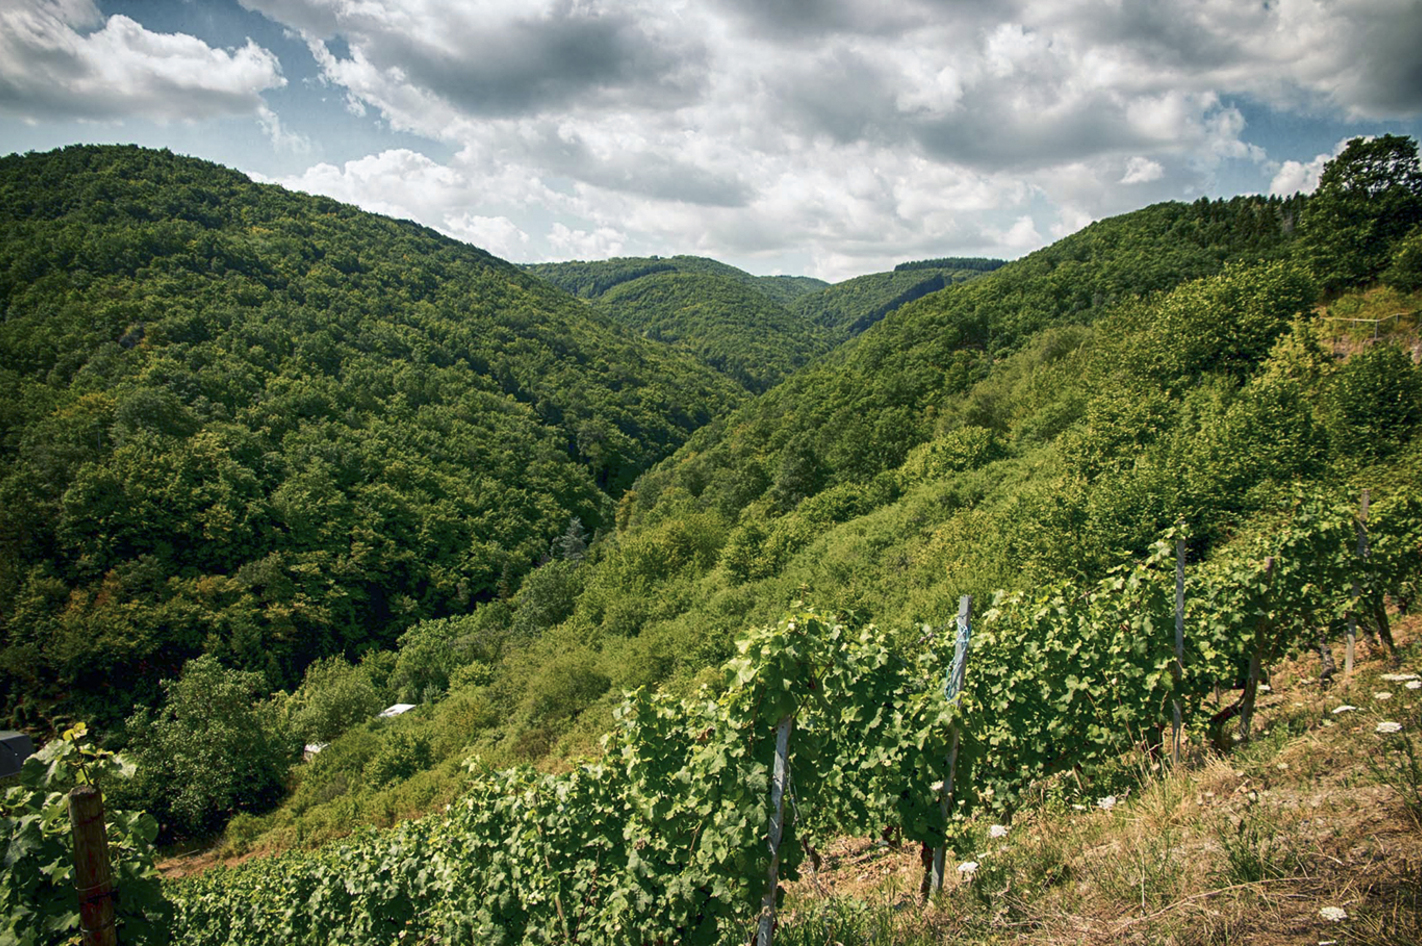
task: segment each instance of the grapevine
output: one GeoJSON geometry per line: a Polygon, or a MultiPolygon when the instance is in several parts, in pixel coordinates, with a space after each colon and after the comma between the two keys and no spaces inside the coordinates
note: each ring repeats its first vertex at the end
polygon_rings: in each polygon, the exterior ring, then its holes
{"type": "Polygon", "coordinates": [[[1378,507],[1369,525],[1375,555],[1358,557],[1353,507],[1329,497],[1300,492],[1264,531],[1241,537],[1187,574],[1185,669],[1174,674],[1175,532],[1096,582],[1070,582],[997,596],[977,623],[962,699],[950,705],[942,686],[952,654],[950,635],[932,634],[911,654],[900,653],[877,627],[854,627],[807,607],[746,635],[724,670],[724,688],[682,701],[644,689],[628,694],[601,759],[556,776],[525,769],[489,771],[474,762],[472,790],[446,811],[387,831],[363,833],[314,853],[291,853],[173,884],[178,942],[195,944],[460,942],[629,944],[746,941],[766,889],[771,765],[776,721],[791,717],[789,814],[780,851],[781,878],[796,877],[808,842],[836,833],[875,833],[894,825],[908,841],[950,846],[975,814],[1006,816],[1048,775],[1106,764],[1139,747],[1159,747],[1178,700],[1188,732],[1201,734],[1215,688],[1240,685],[1252,658],[1264,665],[1311,644],[1314,627],[1414,580],[1422,560],[1422,510],[1405,500],[1378,507]],[[951,811],[940,811],[950,733],[962,736],[951,811]]]}

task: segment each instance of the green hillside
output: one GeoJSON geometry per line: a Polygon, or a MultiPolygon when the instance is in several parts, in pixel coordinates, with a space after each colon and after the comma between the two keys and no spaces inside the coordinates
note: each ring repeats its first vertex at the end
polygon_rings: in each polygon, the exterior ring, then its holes
{"type": "Polygon", "coordinates": [[[825,288],[828,284],[812,277],[796,276],[756,276],[721,262],[703,257],[680,255],[671,257],[615,258],[602,261],[576,261],[560,263],[525,264],[523,268],[575,295],[585,298],[595,298],[619,284],[656,273],[672,272],[709,274],[726,277],[754,289],[772,301],[783,305],[803,295],[825,288]]]}
{"type": "Polygon", "coordinates": [[[110,720],[158,694],[158,682],[199,652],[264,674],[268,688],[290,686],[314,657],[387,645],[417,621],[458,613],[510,593],[573,521],[589,535],[609,527],[613,501],[642,471],[743,398],[740,389],[685,356],[633,336],[583,304],[507,263],[416,225],[265,185],[213,164],[130,147],[73,147],[0,160],[0,703],[20,722],[58,711],[110,720]]]}
{"type": "Polygon", "coordinates": [[[990,270],[963,268],[943,268],[910,263],[907,268],[896,268],[893,272],[870,274],[843,281],[813,293],[802,295],[790,304],[791,312],[844,336],[858,335],[889,313],[906,304],[936,291],[971,280],[990,270]]]}
{"type": "Polygon", "coordinates": [[[681,256],[666,258],[621,258],[604,261],[528,265],[523,268],[567,291],[594,302],[608,317],[644,336],[680,348],[754,393],[764,392],[811,359],[827,351],[844,336],[822,328],[788,311],[785,304],[827,285],[806,277],[757,277],[717,261],[699,257],[681,256]]]}
{"type": "Polygon", "coordinates": [[[745,283],[714,273],[660,272],[617,284],[596,299],[597,304],[611,319],[647,337],[683,350],[757,394],[767,390],[813,358],[829,350],[838,337],[805,321],[745,283]]]}

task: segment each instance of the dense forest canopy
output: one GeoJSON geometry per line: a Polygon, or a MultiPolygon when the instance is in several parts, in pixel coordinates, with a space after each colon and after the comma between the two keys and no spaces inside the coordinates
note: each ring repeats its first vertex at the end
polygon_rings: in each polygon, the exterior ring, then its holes
{"type": "Polygon", "coordinates": [[[581,298],[596,298],[619,284],[657,273],[671,272],[708,274],[722,276],[752,288],[772,301],[783,305],[804,294],[825,288],[828,284],[812,277],[796,276],[757,276],[713,259],[684,255],[669,257],[623,257],[597,261],[576,261],[561,263],[524,264],[523,268],[581,298]]]}
{"type": "Polygon", "coordinates": [[[548,284],[467,245],[323,198],[293,194],[206,162],[130,147],[70,147],[58,152],[0,158],[0,700],[8,712],[60,698],[73,711],[104,719],[156,695],[157,679],[201,651],[266,675],[269,686],[289,685],[316,656],[392,643],[404,627],[510,593],[572,520],[592,532],[609,526],[612,501],[647,467],[742,398],[741,390],[687,357],[634,336],[548,284]]]}
{"type": "Polygon", "coordinates": [[[845,338],[858,335],[890,313],[904,305],[929,294],[970,280],[988,271],[980,268],[941,268],[935,265],[905,264],[888,273],[869,274],[844,281],[816,292],[805,294],[790,303],[790,311],[845,338]]]}
{"type": "Polygon", "coordinates": [[[947,270],[951,271],[964,270],[983,272],[991,272],[1005,265],[1007,261],[1001,259],[974,257],[946,257],[932,259],[904,262],[896,265],[893,272],[900,272],[919,269],[947,270]]]}
{"type": "Polygon", "coordinates": [[[687,351],[712,368],[725,374],[755,394],[765,391],[839,341],[838,336],[792,313],[753,287],[721,275],[707,273],[662,272],[618,284],[597,298],[598,305],[614,320],[650,338],[687,351]]]}
{"type": "Polygon", "coordinates": [[[823,282],[805,277],[757,277],[714,260],[679,255],[671,258],[621,258],[595,262],[532,264],[523,267],[559,287],[591,301],[611,319],[647,337],[683,350],[757,394],[779,383],[784,377],[842,340],[844,336],[793,313],[786,304],[826,287],[823,282]]]}

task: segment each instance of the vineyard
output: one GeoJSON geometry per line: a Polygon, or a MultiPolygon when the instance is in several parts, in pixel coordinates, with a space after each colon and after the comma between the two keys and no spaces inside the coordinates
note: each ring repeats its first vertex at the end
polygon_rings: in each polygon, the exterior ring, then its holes
{"type": "Polygon", "coordinates": [[[1385,597],[1411,602],[1422,567],[1422,509],[1406,498],[1377,504],[1363,516],[1351,501],[1301,492],[1270,521],[1200,563],[1179,561],[1189,536],[1166,534],[1145,559],[1123,564],[1101,580],[999,595],[958,633],[926,627],[895,635],[804,609],[746,636],[725,669],[725,688],[684,701],[644,690],[629,694],[600,759],[555,776],[526,769],[490,772],[474,761],[472,791],[444,812],[382,832],[365,832],[313,853],[294,853],[215,871],[171,885],[176,942],[198,944],[462,942],[687,943],[745,942],[758,924],[769,932],[777,882],[794,878],[816,842],[834,835],[897,831],[904,840],[949,850],[975,817],[1005,818],[1054,773],[1086,773],[1136,750],[1166,756],[1176,706],[1188,740],[1228,745],[1234,716],[1246,739],[1255,692],[1272,661],[1318,644],[1328,633],[1364,626],[1388,643],[1385,597]],[[955,652],[967,662],[957,700],[946,698],[955,652]],[[1177,574],[1183,574],[1183,653],[1176,653],[1177,574]],[[1243,690],[1235,705],[1221,709],[1217,693],[1243,690]]]}

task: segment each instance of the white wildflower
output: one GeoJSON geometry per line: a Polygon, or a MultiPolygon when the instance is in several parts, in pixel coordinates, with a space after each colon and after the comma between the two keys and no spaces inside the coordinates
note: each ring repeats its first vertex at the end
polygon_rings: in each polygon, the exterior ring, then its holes
{"type": "Polygon", "coordinates": [[[1384,692],[1375,692],[1373,695],[1374,699],[1378,701],[1384,701],[1392,699],[1393,695],[1391,692],[1382,691],[1384,692]]]}
{"type": "Polygon", "coordinates": [[[1348,913],[1343,909],[1338,907],[1328,906],[1320,909],[1319,914],[1321,917],[1332,922],[1340,922],[1348,918],[1348,913]]]}
{"type": "Polygon", "coordinates": [[[1355,706],[1344,704],[1332,710],[1331,713],[1335,715],[1342,713],[1356,710],[1355,706]]]}
{"type": "Polygon", "coordinates": [[[970,876],[976,872],[979,866],[978,862],[972,861],[967,861],[960,864],[957,869],[961,873],[965,875],[970,876]]]}
{"type": "Polygon", "coordinates": [[[1377,724],[1375,731],[1382,734],[1390,734],[1399,732],[1403,728],[1400,723],[1392,721],[1382,721],[1377,724]]]}
{"type": "Polygon", "coordinates": [[[1117,802],[1117,798],[1113,794],[1099,799],[1098,798],[1097,805],[1101,810],[1109,811],[1113,809],[1117,802]]]}
{"type": "Polygon", "coordinates": [[[1086,806],[1079,804],[1072,804],[1073,810],[1078,811],[1086,811],[1086,806]]]}
{"type": "Polygon", "coordinates": [[[944,781],[940,780],[933,783],[930,787],[932,791],[936,793],[942,791],[945,785],[944,781]]]}
{"type": "Polygon", "coordinates": [[[1008,829],[1005,825],[995,824],[990,826],[989,831],[989,836],[992,838],[1000,838],[1006,836],[1008,833],[1008,829]]]}

